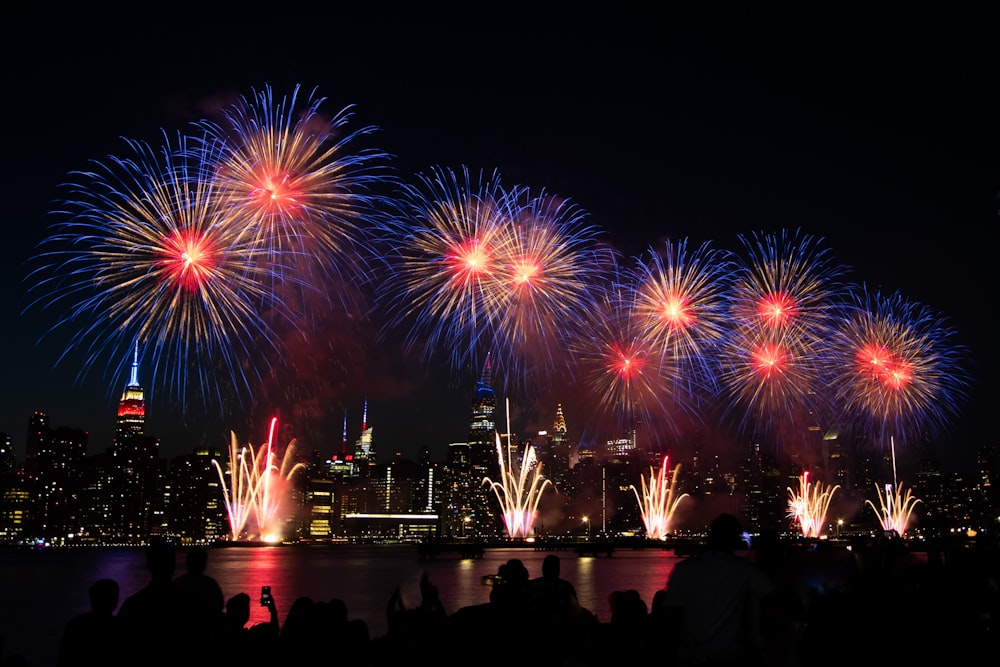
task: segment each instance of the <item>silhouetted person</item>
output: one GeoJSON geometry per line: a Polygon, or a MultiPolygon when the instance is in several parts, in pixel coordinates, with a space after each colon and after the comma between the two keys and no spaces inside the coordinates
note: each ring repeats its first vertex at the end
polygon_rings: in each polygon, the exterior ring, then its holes
{"type": "Polygon", "coordinates": [[[561,577],[561,562],[559,556],[550,553],[543,559],[540,576],[530,580],[528,589],[531,601],[535,621],[544,624],[564,624],[572,621],[579,615],[580,609],[576,591],[572,583],[561,577]]]}
{"type": "Polygon", "coordinates": [[[491,601],[498,605],[503,614],[513,620],[521,620],[530,607],[529,586],[530,575],[522,560],[514,558],[509,560],[498,568],[499,584],[494,586],[490,596],[491,601]]]}
{"type": "MultiPolygon", "coordinates": [[[[604,661],[612,661],[630,664],[646,659],[647,640],[653,639],[648,636],[648,606],[636,589],[615,590],[607,597],[610,613],[610,621],[599,626],[600,640],[599,649],[604,661]]],[[[656,649],[662,649],[661,638],[657,637],[656,649]]]]}
{"type": "Polygon", "coordinates": [[[799,551],[784,543],[776,530],[764,528],[752,541],[752,550],[754,561],[761,570],[769,576],[774,586],[774,591],[762,600],[761,611],[761,630],[766,646],[766,651],[773,667],[793,667],[800,664],[802,659],[801,649],[803,633],[808,619],[808,612],[802,592],[804,588],[801,584],[804,565],[799,551]]]}
{"type": "Polygon", "coordinates": [[[761,600],[773,591],[774,585],[768,576],[752,562],[735,552],[745,546],[739,521],[735,516],[723,513],[710,524],[706,547],[703,551],[676,564],[667,581],[665,603],[676,611],[679,621],[677,656],[678,664],[684,667],[699,665],[752,665],[761,663],[760,610],[761,600]]]}
{"type": "Polygon", "coordinates": [[[385,637],[375,642],[383,660],[398,657],[405,659],[412,657],[412,651],[435,641],[442,636],[446,628],[448,617],[437,588],[430,581],[425,571],[420,578],[420,590],[421,598],[419,604],[412,608],[407,608],[403,600],[399,587],[392,592],[386,609],[386,614],[388,631],[385,637]]]}
{"type": "Polygon", "coordinates": [[[217,664],[221,662],[236,664],[247,664],[249,660],[255,662],[273,660],[279,656],[278,649],[279,629],[277,612],[273,598],[268,601],[270,619],[265,622],[260,622],[248,627],[247,624],[251,617],[251,598],[246,592],[240,592],[230,597],[226,602],[220,628],[213,640],[210,648],[216,658],[205,663],[217,664]]]}
{"type": "MultiPolygon", "coordinates": [[[[499,567],[496,576],[485,581],[492,582],[487,603],[461,607],[448,617],[448,643],[459,643],[464,646],[491,646],[490,651],[481,652],[476,658],[486,665],[504,665],[524,650],[524,645],[512,639],[501,642],[496,642],[496,637],[514,638],[523,636],[530,617],[530,599],[528,593],[529,572],[521,559],[510,559],[499,567]]],[[[456,664],[463,664],[467,657],[456,657],[456,664]]]]}
{"type": "Polygon", "coordinates": [[[118,613],[128,655],[136,661],[160,665],[175,665],[191,648],[185,614],[188,613],[173,582],[173,576],[176,566],[176,555],[174,546],[164,542],[149,544],[146,550],[146,564],[151,577],[146,586],[123,600],[118,613]]]}
{"type": "Polygon", "coordinates": [[[317,608],[317,602],[309,596],[301,596],[293,601],[279,632],[279,640],[282,662],[289,664],[296,663],[307,664],[311,656],[311,651],[317,636],[322,636],[320,630],[321,626],[320,622],[321,610],[317,608]]]}
{"type": "Polygon", "coordinates": [[[119,619],[113,614],[118,605],[120,592],[119,585],[114,579],[103,578],[94,582],[88,589],[90,610],[72,618],[66,623],[58,648],[56,667],[92,665],[97,664],[110,666],[122,664],[120,653],[122,637],[119,631],[119,619]]]}
{"type": "Polygon", "coordinates": [[[217,580],[206,573],[208,558],[208,548],[196,544],[188,549],[185,557],[186,571],[175,579],[175,585],[179,588],[183,595],[189,598],[194,604],[198,613],[217,621],[219,615],[224,611],[225,601],[222,589],[217,580]]]}
{"type": "Polygon", "coordinates": [[[208,558],[208,549],[196,544],[188,549],[185,557],[186,571],[174,579],[174,586],[178,589],[185,611],[186,621],[193,636],[192,641],[204,643],[207,638],[216,634],[222,622],[225,600],[221,587],[217,581],[206,573],[208,558]]]}

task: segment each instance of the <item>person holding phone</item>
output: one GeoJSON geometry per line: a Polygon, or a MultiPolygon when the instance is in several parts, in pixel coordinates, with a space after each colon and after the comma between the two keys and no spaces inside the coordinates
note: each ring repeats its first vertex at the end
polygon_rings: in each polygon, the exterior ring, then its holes
{"type": "Polygon", "coordinates": [[[277,658],[280,635],[280,630],[277,607],[269,585],[261,586],[260,606],[268,608],[269,620],[265,622],[259,622],[249,628],[250,644],[257,653],[256,660],[262,657],[269,658],[277,658]]]}
{"type": "Polygon", "coordinates": [[[261,605],[269,607],[270,621],[257,623],[250,627],[246,626],[251,616],[251,595],[241,591],[226,601],[225,621],[218,641],[208,648],[210,659],[206,664],[223,661],[239,664],[276,657],[278,652],[278,619],[273,597],[261,595],[261,605]]]}

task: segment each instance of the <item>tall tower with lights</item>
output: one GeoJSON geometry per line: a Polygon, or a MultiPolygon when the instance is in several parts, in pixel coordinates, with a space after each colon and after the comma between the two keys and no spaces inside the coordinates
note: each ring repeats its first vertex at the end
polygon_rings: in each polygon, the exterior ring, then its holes
{"type": "Polygon", "coordinates": [[[492,369],[490,356],[487,355],[481,377],[477,383],[471,411],[468,445],[469,446],[471,507],[474,513],[471,518],[474,534],[483,537],[489,537],[503,533],[499,522],[500,513],[490,490],[481,483],[487,476],[496,481],[499,474],[499,463],[496,448],[496,428],[494,415],[496,404],[495,392],[492,387],[492,369]]]}
{"type": "Polygon", "coordinates": [[[559,491],[565,493],[569,492],[569,474],[571,454],[571,445],[567,436],[567,426],[561,403],[558,404],[552,431],[544,451],[543,461],[546,467],[547,476],[559,491]]]}
{"type": "Polygon", "coordinates": [[[118,406],[116,422],[115,437],[116,441],[126,438],[143,435],[145,431],[145,411],[144,388],[139,384],[138,375],[138,344],[136,344],[131,369],[130,379],[123,392],[118,406]]]}
{"type": "Polygon", "coordinates": [[[353,460],[355,469],[360,476],[365,477],[370,477],[372,469],[377,463],[373,437],[373,430],[367,421],[367,399],[364,404],[361,435],[356,442],[353,454],[353,460]]]}
{"type": "Polygon", "coordinates": [[[108,487],[111,492],[107,507],[111,520],[106,530],[107,537],[120,543],[141,543],[162,532],[165,521],[158,439],[145,434],[146,409],[143,388],[138,381],[138,345],[136,345],[129,381],[122,394],[117,413],[115,433],[111,450],[110,481],[108,487]]]}

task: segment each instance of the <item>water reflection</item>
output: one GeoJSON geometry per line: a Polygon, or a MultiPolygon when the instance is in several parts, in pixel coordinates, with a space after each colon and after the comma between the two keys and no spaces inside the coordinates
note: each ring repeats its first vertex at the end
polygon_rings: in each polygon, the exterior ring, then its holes
{"type": "MultiPolygon", "coordinates": [[[[449,615],[462,606],[487,602],[490,588],[482,583],[483,576],[493,574],[510,558],[521,558],[532,577],[540,576],[542,560],[549,552],[526,549],[489,549],[481,560],[462,560],[450,555],[421,561],[413,545],[371,546],[338,545],[329,547],[234,547],[210,550],[207,572],[218,580],[226,598],[243,591],[258,601],[262,585],[270,585],[282,622],[295,599],[305,595],[317,600],[343,599],[351,617],[365,620],[373,638],[386,633],[385,607],[393,590],[398,586],[408,607],[419,603],[419,579],[425,571],[438,588],[449,615]]],[[[0,614],[0,625],[6,640],[6,653],[21,652],[34,664],[54,664],[56,644],[66,620],[88,608],[87,587],[98,578],[111,577],[120,583],[122,600],[147,584],[149,578],[143,549],[10,551],[0,563],[0,586],[7,597],[0,614]]],[[[606,622],[609,618],[608,598],[613,591],[635,588],[649,604],[655,591],[663,587],[674,564],[678,561],[669,550],[648,549],[639,551],[617,550],[612,557],[577,557],[574,551],[556,552],[562,559],[562,576],[575,584],[581,604],[606,622]]],[[[267,621],[267,610],[254,603],[251,623],[267,621]]],[[[184,571],[184,550],[177,553],[177,574],[184,571]]]]}

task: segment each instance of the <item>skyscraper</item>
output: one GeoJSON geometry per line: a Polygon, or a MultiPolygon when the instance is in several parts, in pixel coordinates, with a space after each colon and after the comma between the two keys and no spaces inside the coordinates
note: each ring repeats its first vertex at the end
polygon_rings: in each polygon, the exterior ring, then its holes
{"type": "Polygon", "coordinates": [[[122,394],[117,413],[115,433],[112,446],[110,492],[111,524],[108,537],[115,541],[127,543],[141,543],[151,536],[158,535],[163,528],[164,514],[161,478],[164,472],[160,469],[159,439],[145,435],[145,408],[144,391],[138,380],[138,346],[135,348],[130,379],[122,394]]]}
{"type": "Polygon", "coordinates": [[[571,455],[571,445],[567,435],[567,426],[561,403],[558,404],[552,431],[543,449],[539,452],[545,467],[547,477],[551,480],[557,490],[563,493],[569,493],[569,475],[571,455]]]}
{"type": "Polygon", "coordinates": [[[471,411],[469,437],[468,441],[471,479],[470,484],[471,499],[469,504],[474,511],[471,521],[474,534],[481,537],[488,537],[502,534],[503,528],[500,522],[500,512],[490,491],[481,483],[487,476],[495,480],[499,474],[499,463],[496,448],[496,428],[494,415],[496,404],[495,394],[491,385],[492,379],[491,358],[487,355],[481,378],[477,383],[471,411]]]}
{"type": "Polygon", "coordinates": [[[116,423],[115,436],[116,441],[132,436],[143,436],[145,429],[145,410],[144,391],[138,380],[138,343],[134,351],[130,379],[124,390],[118,406],[116,423]]]}
{"type": "Polygon", "coordinates": [[[377,462],[373,438],[373,428],[367,424],[367,401],[365,401],[363,410],[362,429],[361,434],[356,442],[353,454],[353,458],[354,468],[357,474],[363,477],[371,477],[371,472],[377,462]]]}

